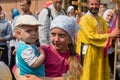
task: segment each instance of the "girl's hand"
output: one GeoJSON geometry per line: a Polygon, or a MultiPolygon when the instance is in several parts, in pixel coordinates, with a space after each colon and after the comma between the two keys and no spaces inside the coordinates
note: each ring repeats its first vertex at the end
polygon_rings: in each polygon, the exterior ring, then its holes
{"type": "Polygon", "coordinates": [[[49,77],[38,77],[34,75],[26,75],[27,79],[25,80],[63,80],[63,78],[61,77],[53,77],[55,78],[51,77],[53,78],[49,77]]]}
{"type": "Polygon", "coordinates": [[[43,80],[41,78],[34,75],[25,75],[27,79],[28,80],[43,80]]]}

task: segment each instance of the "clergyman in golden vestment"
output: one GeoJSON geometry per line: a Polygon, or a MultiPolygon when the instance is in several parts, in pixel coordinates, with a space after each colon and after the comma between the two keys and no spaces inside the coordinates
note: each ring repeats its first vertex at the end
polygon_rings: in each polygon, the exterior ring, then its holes
{"type": "Polygon", "coordinates": [[[87,13],[83,16],[81,18],[79,23],[80,29],[77,36],[78,41],[77,39],[76,49],[77,53],[80,53],[85,54],[83,66],[83,72],[82,79],[80,80],[110,80],[110,72],[109,67],[108,58],[107,54],[106,56],[104,55],[108,53],[104,53],[104,47],[105,49],[107,42],[108,44],[108,38],[109,38],[111,42],[111,39],[113,39],[117,37],[119,37],[120,33],[120,31],[118,29],[114,29],[111,33],[108,33],[108,28],[105,21],[104,21],[102,17],[98,16],[98,11],[100,3],[100,1],[98,0],[88,0],[88,9],[89,9],[87,13]]]}

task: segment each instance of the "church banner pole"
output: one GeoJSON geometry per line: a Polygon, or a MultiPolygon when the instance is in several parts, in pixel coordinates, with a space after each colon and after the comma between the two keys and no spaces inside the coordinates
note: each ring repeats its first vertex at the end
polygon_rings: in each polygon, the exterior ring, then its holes
{"type": "MultiPolygon", "coordinates": [[[[113,80],[116,80],[116,70],[117,60],[118,48],[118,40],[119,42],[118,37],[115,41],[115,48],[114,61],[114,69],[113,80]]],[[[119,13],[120,4],[119,6],[120,3],[120,0],[113,0],[111,1],[116,3],[116,5],[115,12],[118,17],[116,21],[116,28],[119,28],[119,18],[120,20],[119,13]]]]}

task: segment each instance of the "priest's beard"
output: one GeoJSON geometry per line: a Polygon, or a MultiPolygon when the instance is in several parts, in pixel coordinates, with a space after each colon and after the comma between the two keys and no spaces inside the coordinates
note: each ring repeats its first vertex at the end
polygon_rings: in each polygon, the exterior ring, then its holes
{"type": "Polygon", "coordinates": [[[99,10],[98,8],[88,8],[90,12],[94,15],[97,15],[99,10]]]}

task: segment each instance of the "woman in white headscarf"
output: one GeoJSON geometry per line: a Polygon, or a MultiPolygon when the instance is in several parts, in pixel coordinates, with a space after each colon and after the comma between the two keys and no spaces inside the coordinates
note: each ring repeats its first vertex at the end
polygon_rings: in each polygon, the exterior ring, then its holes
{"type": "MultiPolygon", "coordinates": [[[[114,15],[114,11],[112,9],[108,9],[104,12],[103,17],[106,22],[106,23],[108,26],[110,28],[113,21],[114,15]]],[[[113,46],[112,46],[108,49],[108,53],[109,63],[112,75],[110,76],[113,76],[114,68],[114,41],[112,41],[113,46]]],[[[116,75],[116,80],[120,80],[119,75],[117,70],[116,75]]]]}
{"type": "Polygon", "coordinates": [[[74,19],[75,21],[76,19],[76,18],[74,6],[69,6],[67,10],[67,12],[68,16],[74,19]]]}
{"type": "Polygon", "coordinates": [[[103,17],[106,22],[109,28],[111,26],[113,19],[114,15],[114,11],[112,9],[108,9],[104,12],[103,17]]]}

